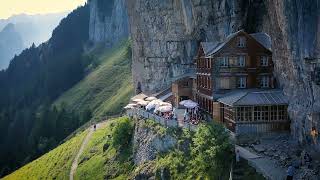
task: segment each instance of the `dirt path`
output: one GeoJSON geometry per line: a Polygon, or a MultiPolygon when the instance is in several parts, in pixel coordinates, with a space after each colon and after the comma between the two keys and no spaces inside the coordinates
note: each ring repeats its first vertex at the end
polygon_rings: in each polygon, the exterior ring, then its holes
{"type": "Polygon", "coordinates": [[[268,179],[273,180],[281,180],[285,179],[286,172],[285,169],[282,168],[277,165],[276,166],[276,162],[265,157],[260,156],[242,147],[238,146],[236,146],[236,150],[239,150],[239,154],[242,158],[247,160],[252,167],[253,167],[260,173],[268,179]]]}
{"type": "MultiPolygon", "coordinates": [[[[69,179],[69,180],[73,180],[74,179],[74,175],[78,166],[78,162],[80,158],[80,157],[89,141],[91,138],[94,131],[94,130],[93,126],[90,126],[87,130],[89,131],[82,143],[80,148],[74,160],[73,161],[70,172],[69,179]]],[[[106,125],[106,121],[102,122],[96,125],[96,129],[99,129],[105,126],[106,125]]]]}

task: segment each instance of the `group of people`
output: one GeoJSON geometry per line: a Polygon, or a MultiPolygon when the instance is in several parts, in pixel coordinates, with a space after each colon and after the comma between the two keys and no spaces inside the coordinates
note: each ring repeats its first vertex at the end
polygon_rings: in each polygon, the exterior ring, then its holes
{"type": "Polygon", "coordinates": [[[190,109],[185,109],[184,116],[184,122],[190,122],[190,123],[195,125],[199,124],[201,117],[201,113],[199,113],[199,109],[197,106],[196,108],[190,109]]]}
{"type": "Polygon", "coordinates": [[[174,110],[167,112],[165,112],[155,111],[155,108],[150,108],[152,109],[147,109],[147,112],[156,114],[157,115],[166,119],[166,120],[175,119],[176,119],[176,117],[175,108],[172,109],[174,110]]]}
{"type": "MultiPolygon", "coordinates": [[[[184,122],[187,122],[195,125],[199,124],[201,118],[201,114],[198,107],[197,107],[193,109],[185,109],[184,116],[184,122]]],[[[178,116],[176,110],[177,110],[174,106],[172,110],[173,111],[165,112],[153,111],[156,109],[154,108],[147,110],[147,112],[151,113],[155,113],[155,114],[164,118],[167,120],[178,120],[178,116]]]]}

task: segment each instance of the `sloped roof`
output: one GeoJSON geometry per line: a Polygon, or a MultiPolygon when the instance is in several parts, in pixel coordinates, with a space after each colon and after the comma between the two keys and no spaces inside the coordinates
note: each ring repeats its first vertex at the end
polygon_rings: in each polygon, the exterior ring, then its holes
{"type": "Polygon", "coordinates": [[[201,45],[203,49],[205,55],[206,55],[211,52],[211,51],[217,47],[218,43],[219,42],[201,42],[201,45]]]}
{"type": "MultiPolygon", "coordinates": [[[[226,40],[225,40],[221,42],[201,42],[205,55],[205,56],[209,56],[216,53],[217,52],[225,46],[226,44],[240,33],[246,33],[242,30],[240,30],[227,36],[226,40]]],[[[247,34],[254,39],[264,47],[269,50],[271,51],[271,38],[268,34],[264,33],[260,32],[262,33],[259,33],[247,34]]]]}
{"type": "Polygon", "coordinates": [[[254,33],[249,35],[251,36],[262,45],[267,49],[269,49],[271,52],[271,38],[268,34],[262,32],[258,33],[254,33]]]}
{"type": "Polygon", "coordinates": [[[234,33],[233,33],[228,36],[227,37],[225,41],[216,43],[216,46],[213,48],[212,48],[210,52],[207,53],[209,54],[205,54],[208,56],[213,54],[217,52],[223,47],[232,39],[238,34],[241,32],[243,32],[243,30],[239,30],[241,31],[238,31],[234,33]]]}
{"type": "Polygon", "coordinates": [[[269,105],[287,105],[288,103],[288,99],[284,94],[282,90],[266,90],[254,91],[246,90],[242,90],[240,91],[232,92],[227,94],[223,97],[219,98],[217,101],[230,106],[255,106],[260,105],[258,106],[269,105]]]}

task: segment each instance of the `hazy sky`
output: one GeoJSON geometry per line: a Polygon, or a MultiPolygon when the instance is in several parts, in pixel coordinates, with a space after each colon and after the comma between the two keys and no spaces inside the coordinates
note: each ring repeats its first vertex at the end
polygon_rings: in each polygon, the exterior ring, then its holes
{"type": "Polygon", "coordinates": [[[0,0],[0,19],[5,19],[13,15],[24,13],[29,14],[42,14],[60,12],[71,10],[72,10],[79,6],[79,5],[83,5],[86,1],[87,0],[0,0]]]}

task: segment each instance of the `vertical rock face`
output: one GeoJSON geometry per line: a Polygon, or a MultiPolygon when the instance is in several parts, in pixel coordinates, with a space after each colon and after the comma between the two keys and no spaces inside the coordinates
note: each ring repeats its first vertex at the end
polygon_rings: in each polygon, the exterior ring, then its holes
{"type": "Polygon", "coordinates": [[[312,78],[314,68],[306,59],[315,59],[320,58],[319,52],[320,48],[319,40],[320,24],[319,0],[297,0],[293,1],[287,0],[201,0],[127,0],[127,4],[133,45],[133,60],[132,69],[134,82],[136,87],[141,86],[142,92],[153,93],[168,87],[174,78],[187,72],[193,62],[193,58],[196,53],[199,41],[212,41],[224,39],[227,35],[240,29],[244,29],[250,33],[263,31],[269,33],[273,42],[273,59],[275,63],[275,74],[278,78],[278,83],[284,90],[286,95],[290,98],[289,111],[292,121],[292,134],[302,142],[310,132],[310,127],[318,125],[320,129],[319,115],[320,109],[320,88],[312,78]]]}
{"type": "Polygon", "coordinates": [[[142,91],[149,93],[153,93],[163,89],[169,86],[173,78],[185,73],[193,63],[193,59],[196,53],[199,41],[202,40],[220,40],[224,38],[229,34],[237,30],[241,27],[242,17],[241,7],[237,0],[222,0],[218,1],[214,0],[128,0],[127,2],[133,46],[133,77],[136,87],[140,84],[142,91]]]}
{"type": "Polygon", "coordinates": [[[126,0],[90,0],[90,20],[89,35],[89,39],[95,44],[99,43],[103,43],[107,46],[111,46],[117,43],[122,40],[127,39],[129,34],[128,25],[128,18],[127,11],[125,3],[126,0]]]}
{"type": "Polygon", "coordinates": [[[276,76],[278,77],[279,83],[284,90],[286,95],[290,97],[289,111],[292,121],[291,127],[293,135],[300,141],[303,141],[307,135],[310,135],[310,129],[314,126],[320,127],[320,121],[319,117],[320,107],[320,87],[312,77],[315,71],[314,66],[307,61],[314,61],[319,59],[320,41],[319,37],[320,31],[320,12],[319,10],[320,0],[311,0],[307,1],[301,0],[292,1],[286,0],[269,0],[267,3],[268,18],[264,22],[263,29],[271,35],[273,43],[273,57],[275,64],[276,76]]]}

